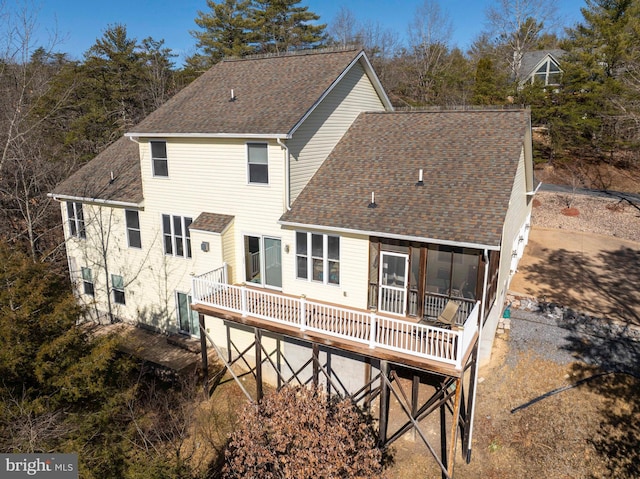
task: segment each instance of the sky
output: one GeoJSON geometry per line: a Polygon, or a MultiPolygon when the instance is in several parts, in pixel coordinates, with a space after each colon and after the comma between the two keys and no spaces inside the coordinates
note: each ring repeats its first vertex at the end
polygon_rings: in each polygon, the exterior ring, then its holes
{"type": "MultiPolygon", "coordinates": [[[[119,23],[126,25],[129,37],[139,40],[150,36],[157,40],[165,39],[165,47],[171,48],[177,54],[176,63],[180,66],[185,57],[195,53],[195,40],[189,32],[197,28],[194,20],[198,14],[198,10],[208,11],[206,0],[28,0],[28,5],[34,5],[37,16],[36,34],[41,43],[47,44],[51,35],[57,32],[58,43],[55,51],[68,53],[71,58],[79,60],[109,26],[119,23]]],[[[308,6],[310,11],[320,15],[320,22],[331,24],[342,6],[346,6],[360,22],[378,24],[384,29],[393,30],[402,39],[418,7],[423,4],[424,0],[302,0],[300,6],[308,6]]],[[[485,28],[485,10],[492,0],[438,0],[441,10],[453,23],[451,45],[466,50],[479,33],[485,28]]],[[[563,25],[572,26],[583,18],[579,9],[585,5],[585,0],[557,0],[557,7],[563,25]]],[[[5,7],[22,4],[24,0],[6,0],[5,7]]]]}

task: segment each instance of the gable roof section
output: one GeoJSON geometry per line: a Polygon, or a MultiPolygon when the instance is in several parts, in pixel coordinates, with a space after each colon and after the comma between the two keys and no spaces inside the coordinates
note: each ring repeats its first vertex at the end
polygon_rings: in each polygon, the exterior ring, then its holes
{"type": "Polygon", "coordinates": [[[551,50],[538,50],[526,52],[522,56],[520,68],[520,79],[523,80],[529,78],[537,69],[545,58],[548,56],[557,64],[561,58],[565,55],[566,51],[561,49],[555,49],[551,50]]]}
{"type": "Polygon", "coordinates": [[[191,230],[196,230],[219,234],[223,233],[228,227],[234,219],[234,216],[207,212],[202,212],[191,224],[189,228],[191,230]]]}
{"type": "Polygon", "coordinates": [[[137,143],[127,138],[122,137],[99,154],[79,170],[57,186],[49,196],[62,200],[72,200],[87,202],[98,202],[124,206],[140,206],[143,200],[143,194],[139,156],[139,147],[137,143]]]}
{"type": "Polygon", "coordinates": [[[360,115],[295,201],[291,209],[281,217],[280,223],[288,226],[326,229],[341,232],[355,232],[372,235],[496,249],[500,246],[503,226],[528,124],[529,112],[525,110],[503,110],[499,111],[455,111],[364,113],[360,115]],[[417,186],[419,169],[423,169],[424,186],[417,186]],[[375,193],[375,208],[368,207],[375,193]]]}
{"type": "Polygon", "coordinates": [[[275,136],[285,138],[355,62],[362,61],[372,81],[383,101],[390,109],[390,103],[362,50],[351,49],[338,51],[312,50],[277,56],[251,57],[240,59],[227,59],[219,62],[138,124],[127,136],[234,136],[238,137],[275,136]]]}

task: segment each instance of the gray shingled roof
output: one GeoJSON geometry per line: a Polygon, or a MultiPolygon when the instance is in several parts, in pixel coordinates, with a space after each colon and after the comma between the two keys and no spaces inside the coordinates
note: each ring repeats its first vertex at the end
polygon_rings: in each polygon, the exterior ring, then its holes
{"type": "Polygon", "coordinates": [[[360,115],[280,221],[289,226],[316,226],[341,231],[354,231],[389,237],[405,237],[496,247],[500,245],[503,225],[529,119],[529,112],[525,110],[506,110],[502,111],[451,111],[376,113],[364,113],[360,115]],[[420,169],[423,169],[424,186],[416,186],[420,169]],[[368,208],[373,191],[377,208],[368,208]]]}
{"type": "Polygon", "coordinates": [[[312,50],[305,52],[285,55],[221,61],[147,117],[131,131],[129,135],[160,134],[166,133],[175,134],[276,134],[285,135],[302,119],[305,114],[359,54],[361,50],[331,51],[312,50]],[[232,88],[235,96],[235,101],[230,101],[232,88]]]}
{"type": "Polygon", "coordinates": [[[233,220],[235,216],[207,212],[203,212],[191,223],[190,228],[192,230],[197,230],[215,233],[222,233],[233,220]]]}
{"type": "Polygon", "coordinates": [[[142,203],[143,197],[138,144],[131,140],[123,137],[104,150],[79,170],[56,187],[52,193],[53,196],[103,200],[136,204],[142,203]]]}
{"type": "Polygon", "coordinates": [[[524,53],[521,60],[520,72],[520,78],[526,78],[530,76],[535,68],[547,55],[551,55],[557,63],[567,51],[560,49],[554,49],[552,50],[541,50],[531,51],[524,53]]]}

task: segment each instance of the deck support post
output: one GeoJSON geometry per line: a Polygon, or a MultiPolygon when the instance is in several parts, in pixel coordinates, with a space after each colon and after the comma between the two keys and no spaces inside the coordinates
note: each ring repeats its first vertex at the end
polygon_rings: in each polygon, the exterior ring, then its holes
{"type": "Polygon", "coordinates": [[[208,396],[208,386],[209,376],[208,359],[207,346],[205,324],[204,320],[204,316],[201,312],[198,315],[199,322],[200,338],[201,358],[202,364],[203,386],[204,392],[206,399],[208,396]]]}
{"type": "Polygon", "coordinates": [[[453,478],[453,474],[455,459],[455,454],[457,443],[457,435],[459,427],[459,421],[460,405],[463,382],[462,378],[457,378],[454,383],[456,388],[455,393],[452,415],[451,434],[451,441],[449,448],[447,467],[448,476],[453,478]]]}
{"type": "Polygon", "coordinates": [[[314,342],[312,345],[313,367],[313,382],[314,388],[318,389],[319,381],[319,348],[318,344],[314,342]]]}
{"type": "MultiPolygon", "coordinates": [[[[440,427],[441,457],[441,461],[443,465],[447,465],[448,470],[448,457],[447,438],[446,415],[447,409],[446,402],[442,402],[439,407],[440,415],[440,427]]],[[[449,383],[445,382],[442,382],[441,385],[443,388],[443,396],[446,396],[446,389],[449,383]]],[[[449,477],[443,468],[441,475],[442,479],[447,479],[449,477]]]]}
{"type": "Polygon", "coordinates": [[[380,444],[385,444],[387,439],[387,435],[389,411],[389,397],[390,395],[388,382],[389,376],[389,364],[386,360],[381,360],[380,363],[381,376],[380,393],[379,422],[379,440],[380,444]]]}
{"type": "MultiPolygon", "coordinates": [[[[414,373],[412,380],[412,384],[411,407],[411,413],[413,418],[417,417],[419,406],[419,396],[420,376],[414,373]]],[[[414,427],[413,433],[415,438],[416,432],[414,427]]]]}
{"type": "Polygon", "coordinates": [[[470,367],[469,390],[467,394],[467,402],[465,418],[464,433],[462,444],[463,446],[463,453],[466,463],[469,464],[471,460],[471,444],[472,422],[474,411],[474,403],[478,364],[476,350],[477,352],[477,346],[474,350],[473,358],[473,362],[470,367]]]}
{"type": "Polygon", "coordinates": [[[255,328],[255,346],[256,380],[256,401],[261,401],[263,397],[262,370],[262,343],[261,345],[262,333],[259,328],[255,328]]]}

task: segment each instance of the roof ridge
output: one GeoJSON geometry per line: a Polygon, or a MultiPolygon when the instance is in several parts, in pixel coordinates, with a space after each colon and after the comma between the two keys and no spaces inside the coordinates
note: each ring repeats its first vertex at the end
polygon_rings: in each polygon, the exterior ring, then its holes
{"type": "MultiPolygon", "coordinates": [[[[530,107],[523,105],[517,105],[514,104],[510,105],[464,105],[440,106],[406,107],[398,107],[394,109],[394,111],[388,113],[435,113],[439,112],[446,113],[477,112],[506,111],[526,111],[530,110],[530,107]]],[[[370,112],[373,113],[386,113],[388,112],[370,112]]]]}
{"type": "Polygon", "coordinates": [[[299,56],[322,54],[336,53],[354,51],[358,51],[362,49],[357,45],[344,45],[338,46],[316,48],[307,48],[291,51],[272,53],[262,53],[252,54],[241,57],[226,57],[221,60],[221,62],[234,62],[250,60],[255,60],[275,58],[283,58],[299,56]]]}

